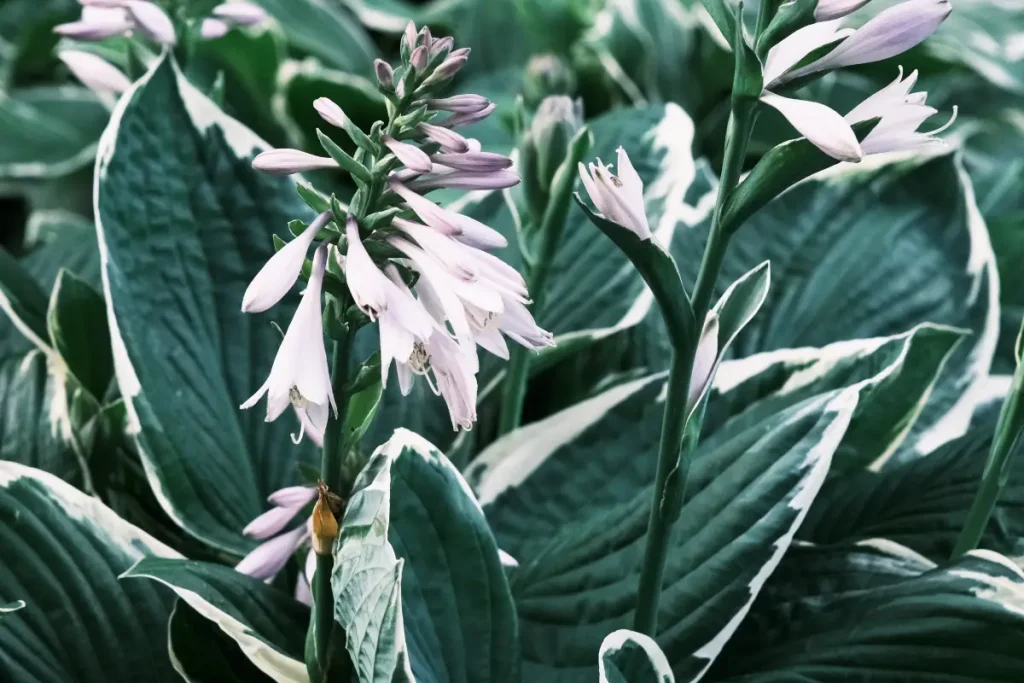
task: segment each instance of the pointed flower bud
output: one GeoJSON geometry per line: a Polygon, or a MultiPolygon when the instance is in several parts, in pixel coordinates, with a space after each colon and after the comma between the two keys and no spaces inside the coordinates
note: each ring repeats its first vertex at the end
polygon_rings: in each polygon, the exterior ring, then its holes
{"type": "Polygon", "coordinates": [[[271,509],[252,520],[243,530],[244,535],[257,539],[263,540],[279,534],[287,525],[301,510],[305,506],[316,498],[316,488],[309,486],[294,486],[278,490],[268,497],[268,501],[274,505],[271,509]]]}
{"type": "Polygon", "coordinates": [[[376,59],[374,62],[375,75],[381,87],[386,91],[392,91],[394,88],[393,68],[388,63],[381,59],[376,59]]]}
{"type": "Polygon", "coordinates": [[[311,274],[306,288],[276,356],[268,379],[260,389],[242,405],[243,410],[255,405],[264,395],[268,394],[266,421],[276,420],[289,404],[304,412],[312,425],[321,432],[325,429],[330,408],[337,410],[333,394],[323,335],[321,298],[328,246],[322,243],[316,250],[311,274]]]}
{"type": "Polygon", "coordinates": [[[321,169],[336,168],[337,164],[333,159],[310,154],[300,150],[290,149],[277,149],[264,152],[253,158],[252,167],[258,170],[276,175],[287,175],[321,169]]]}
{"type": "Polygon", "coordinates": [[[426,67],[428,60],[428,50],[422,45],[413,50],[410,59],[410,63],[416,72],[420,72],[426,67]]]}
{"type": "Polygon", "coordinates": [[[300,235],[289,242],[272,256],[250,283],[243,297],[242,312],[255,313],[266,311],[280,301],[287,293],[298,278],[306,258],[306,254],[317,234],[333,217],[330,211],[320,214],[300,235]]]}
{"type": "Polygon", "coordinates": [[[578,166],[580,177],[591,200],[603,217],[633,232],[644,241],[652,238],[646,215],[643,194],[643,184],[623,148],[619,147],[617,151],[618,175],[612,175],[610,166],[606,166],[598,159],[596,164],[589,164],[589,174],[581,162],[578,166]]]}
{"type": "Polygon", "coordinates": [[[313,106],[323,120],[333,126],[340,128],[344,128],[346,120],[345,114],[339,105],[332,100],[326,97],[320,97],[314,101],[313,106]]]}
{"type": "Polygon", "coordinates": [[[902,53],[918,45],[931,35],[953,10],[949,0],[908,0],[881,11],[825,56],[804,67],[788,73],[787,80],[813,73],[884,60],[902,53]]]}
{"type": "Polygon", "coordinates": [[[425,47],[428,52],[430,51],[433,42],[433,38],[429,27],[425,25],[419,30],[417,37],[417,45],[425,47]]]}
{"type": "Polygon", "coordinates": [[[125,5],[137,29],[160,45],[176,45],[177,39],[173,23],[168,15],[157,5],[147,0],[128,0],[125,5]]]}
{"type": "Polygon", "coordinates": [[[454,45],[454,39],[450,36],[443,37],[433,40],[430,50],[430,56],[432,57],[443,52],[447,52],[451,50],[454,45]]]}
{"type": "Polygon", "coordinates": [[[719,325],[718,316],[712,311],[706,318],[695,354],[693,368],[691,374],[687,406],[688,413],[694,408],[704,391],[711,381],[718,354],[718,343],[719,325]]]}
{"type": "Polygon", "coordinates": [[[420,88],[429,88],[450,79],[462,69],[468,59],[469,48],[462,48],[452,52],[445,59],[421,84],[420,88]]]}
{"type": "Polygon", "coordinates": [[[461,126],[473,124],[486,118],[492,114],[496,107],[495,103],[490,103],[485,107],[475,112],[458,113],[443,122],[446,127],[453,128],[457,126],[461,126]]]}
{"type": "Polygon", "coordinates": [[[469,144],[466,138],[459,134],[444,127],[426,123],[421,123],[417,125],[417,130],[423,134],[432,141],[437,143],[450,152],[463,153],[469,151],[469,144]]]}
{"type": "Polygon", "coordinates": [[[456,113],[476,113],[488,107],[491,103],[487,98],[480,95],[472,94],[461,94],[446,98],[438,99],[429,99],[425,101],[429,109],[449,111],[456,113]]]}
{"type": "Polygon", "coordinates": [[[98,56],[87,52],[75,50],[63,50],[58,53],[58,57],[81,83],[92,90],[98,92],[109,92],[119,94],[131,88],[131,82],[125,74],[98,56]]]}
{"type": "Polygon", "coordinates": [[[418,147],[414,145],[398,141],[391,137],[386,135],[381,137],[381,141],[396,157],[404,166],[414,171],[421,173],[430,173],[432,166],[430,158],[418,147]]]}
{"type": "Polygon", "coordinates": [[[414,22],[410,21],[407,25],[404,31],[402,41],[407,50],[412,51],[416,46],[418,35],[416,27],[414,22]]]}
{"type": "Polygon", "coordinates": [[[819,0],[814,12],[814,19],[818,22],[841,18],[850,14],[866,5],[871,0],[819,0]]]}
{"type": "Polygon", "coordinates": [[[124,10],[120,8],[88,7],[84,9],[80,20],[55,26],[53,30],[59,35],[78,40],[89,41],[97,41],[124,34],[132,29],[133,25],[124,10]]]}
{"type": "Polygon", "coordinates": [[[529,143],[535,147],[535,154],[530,156],[536,159],[536,169],[525,169],[525,173],[536,172],[536,179],[541,189],[546,193],[557,169],[564,159],[571,141],[583,123],[582,102],[563,95],[546,97],[541,103],[531,123],[529,131],[529,143]]]}
{"type": "Polygon", "coordinates": [[[281,571],[295,552],[309,539],[309,532],[307,526],[301,526],[293,530],[275,537],[260,545],[240,561],[235,567],[235,571],[260,579],[269,579],[281,571]]]}
{"type": "Polygon", "coordinates": [[[517,172],[511,169],[506,169],[497,171],[480,173],[468,171],[456,171],[445,173],[435,173],[421,176],[409,182],[407,187],[419,192],[423,192],[441,188],[447,188],[469,190],[485,190],[504,189],[518,185],[521,179],[517,172]]]}
{"type": "Polygon", "coordinates": [[[229,24],[222,20],[217,18],[207,17],[202,20],[200,31],[201,38],[205,40],[211,40],[220,38],[227,34],[230,29],[229,24]]]}
{"type": "Polygon", "coordinates": [[[577,86],[575,74],[571,68],[558,56],[551,54],[533,56],[527,65],[523,86],[524,99],[529,107],[535,107],[546,97],[554,95],[568,95],[576,92],[577,86]]]}
{"type": "Polygon", "coordinates": [[[318,498],[312,513],[312,543],[314,552],[318,555],[331,555],[333,544],[339,533],[339,525],[327,501],[327,486],[321,481],[318,488],[318,498]]]}
{"type": "Polygon", "coordinates": [[[463,154],[443,153],[434,154],[430,158],[433,162],[454,169],[480,173],[488,173],[512,167],[512,160],[508,157],[497,153],[477,152],[468,152],[463,154]]]}
{"type": "Polygon", "coordinates": [[[268,19],[268,15],[264,9],[258,5],[247,2],[228,2],[216,6],[212,11],[213,16],[235,25],[246,26],[258,24],[268,19]]]}

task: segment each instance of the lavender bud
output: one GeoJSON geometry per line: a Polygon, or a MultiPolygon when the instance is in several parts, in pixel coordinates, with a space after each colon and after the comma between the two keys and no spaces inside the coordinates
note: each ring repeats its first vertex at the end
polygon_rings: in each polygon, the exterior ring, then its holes
{"type": "Polygon", "coordinates": [[[394,87],[393,78],[393,69],[388,63],[381,59],[376,59],[374,65],[376,76],[381,88],[387,91],[391,91],[394,87]]]}
{"type": "Polygon", "coordinates": [[[430,140],[439,144],[446,150],[457,153],[464,153],[470,150],[470,146],[467,139],[455,132],[443,127],[426,123],[421,123],[417,125],[417,130],[426,136],[430,140]]]}
{"type": "Polygon", "coordinates": [[[448,52],[454,47],[454,39],[450,36],[434,39],[430,49],[430,56],[432,57],[442,52],[448,52]]]}
{"type": "Polygon", "coordinates": [[[429,52],[432,46],[433,39],[430,30],[428,26],[423,26],[419,32],[418,35],[417,45],[422,46],[429,52]]]}
{"type": "Polygon", "coordinates": [[[575,101],[564,95],[546,97],[541,104],[531,122],[529,140],[536,148],[536,167],[525,172],[535,172],[537,181],[542,190],[546,193],[557,169],[562,162],[568,150],[570,141],[582,125],[582,104],[580,100],[575,101]]]}
{"type": "Polygon", "coordinates": [[[202,20],[200,31],[201,38],[205,40],[210,40],[222,37],[228,33],[230,26],[224,20],[208,17],[202,20]]]}
{"type": "Polygon", "coordinates": [[[258,5],[246,2],[233,2],[221,4],[215,7],[212,12],[213,16],[233,24],[244,26],[254,25],[265,21],[268,17],[266,11],[258,5]]]}
{"type": "Polygon", "coordinates": [[[438,153],[431,156],[432,162],[457,170],[461,170],[479,173],[487,173],[502,170],[511,167],[513,161],[508,157],[500,154],[483,152],[475,152],[471,151],[463,154],[445,153],[438,153]]]}
{"type": "Polygon", "coordinates": [[[435,189],[446,188],[469,190],[484,190],[503,189],[515,186],[520,182],[520,177],[516,172],[510,169],[486,173],[477,173],[465,171],[456,171],[448,173],[424,175],[407,183],[408,187],[417,192],[423,192],[435,189]]]}
{"type": "Polygon", "coordinates": [[[444,123],[445,126],[452,128],[457,126],[468,125],[475,123],[488,117],[495,110],[496,106],[493,102],[485,107],[475,112],[458,113],[448,119],[444,123]]]}
{"type": "Polygon", "coordinates": [[[277,149],[264,152],[256,156],[253,160],[252,165],[254,169],[277,175],[287,175],[320,169],[336,168],[337,164],[333,159],[314,155],[299,150],[289,149],[277,149]]]}
{"type": "Polygon", "coordinates": [[[402,40],[402,45],[406,50],[410,52],[415,48],[417,40],[417,30],[414,22],[410,21],[405,29],[402,40]]]}
{"type": "Polygon", "coordinates": [[[125,5],[139,31],[154,41],[163,45],[175,45],[177,40],[174,26],[169,16],[157,5],[146,0],[129,0],[125,5]]]}
{"type": "Polygon", "coordinates": [[[422,45],[415,48],[412,53],[410,58],[410,62],[412,66],[417,72],[421,72],[426,67],[428,59],[428,50],[422,45]]]}
{"type": "Polygon", "coordinates": [[[424,88],[432,86],[450,79],[463,67],[467,60],[468,48],[463,49],[452,52],[424,81],[420,86],[424,88]],[[466,50],[460,55],[461,50],[466,50]]]}

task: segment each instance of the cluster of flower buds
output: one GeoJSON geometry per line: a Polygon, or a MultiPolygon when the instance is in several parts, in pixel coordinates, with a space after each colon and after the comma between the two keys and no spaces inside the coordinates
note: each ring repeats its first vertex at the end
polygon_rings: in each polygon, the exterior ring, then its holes
{"type": "Polygon", "coordinates": [[[495,105],[477,95],[436,96],[465,63],[469,50],[455,49],[451,38],[434,38],[426,27],[419,31],[411,23],[401,41],[401,64],[396,68],[378,59],[375,67],[380,89],[388,101],[389,119],[364,132],[352,123],[338,104],[322,97],[313,106],[326,123],[345,131],[358,150],[351,156],[324,133],[319,133],[326,157],[288,149],[265,151],[252,161],[255,169],[279,175],[336,167],[349,173],[359,188],[346,211],[336,202],[272,257],[252,282],[244,297],[242,311],[262,312],[280,300],[298,278],[310,246],[319,238],[306,291],[264,385],[242,408],[248,408],[268,393],[267,420],[276,419],[290,403],[295,408],[306,433],[319,439],[328,420],[328,406],[334,404],[324,345],[320,303],[324,277],[342,280],[353,305],[345,319],[379,323],[382,382],[386,383],[393,362],[402,392],[408,395],[417,374],[447,403],[453,427],[469,429],[476,419],[478,345],[501,358],[509,358],[505,336],[532,350],[553,344],[552,335],[538,327],[525,305],[530,301],[522,275],[489,252],[508,243],[500,233],[470,217],[438,205],[424,195],[437,188],[501,189],[520,182],[509,157],[482,151],[479,142],[462,136],[457,129],[489,116],[495,105]],[[328,269],[329,258],[338,268],[328,269]]]}
{"type": "MultiPolygon", "coordinates": [[[[78,0],[82,7],[81,17],[77,21],[58,25],[53,30],[60,35],[82,41],[98,41],[117,36],[141,35],[163,46],[174,46],[178,40],[173,21],[157,4],[144,0],[78,0]]],[[[93,53],[74,49],[61,49],[57,55],[71,72],[83,85],[100,94],[120,94],[131,86],[131,79],[116,67],[93,53]]],[[[221,3],[213,9],[212,16],[202,19],[199,30],[201,39],[213,39],[222,37],[234,26],[252,26],[263,22],[268,18],[266,12],[257,5],[241,1],[221,3]]]]}
{"type": "Polygon", "coordinates": [[[759,99],[780,112],[802,135],[828,155],[843,161],[858,161],[868,154],[909,150],[944,143],[934,136],[952,123],[930,132],[917,132],[918,126],[938,111],[925,105],[926,93],[910,93],[916,78],[916,71],[904,80],[902,70],[896,81],[868,98],[844,117],[823,104],[778,95],[779,88],[796,86],[811,77],[840,68],[884,60],[905,52],[930,36],[951,12],[950,0],[909,0],[884,9],[857,29],[841,28],[842,18],[867,4],[869,0],[819,0],[814,9],[812,21],[779,41],[768,50],[762,71],[763,91],[759,99]],[[879,119],[866,137],[860,141],[851,126],[874,119],[879,119]],[[809,56],[831,45],[836,45],[819,58],[808,60],[809,56]]]}

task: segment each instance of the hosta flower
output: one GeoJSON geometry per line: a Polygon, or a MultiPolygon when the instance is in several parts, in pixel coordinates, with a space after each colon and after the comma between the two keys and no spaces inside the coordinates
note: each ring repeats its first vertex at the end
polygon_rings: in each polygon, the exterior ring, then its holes
{"type": "Polygon", "coordinates": [[[933,146],[944,146],[945,142],[934,136],[951,126],[955,119],[957,110],[954,105],[952,117],[943,126],[928,132],[916,131],[924,121],[939,111],[925,104],[926,93],[910,93],[917,79],[917,71],[913,72],[904,80],[901,66],[899,75],[894,82],[870,96],[846,115],[845,119],[850,125],[876,118],[881,118],[864,139],[861,146],[865,154],[873,154],[897,151],[907,151],[933,146]]]}
{"type": "Polygon", "coordinates": [[[228,23],[241,26],[248,26],[261,23],[268,18],[266,11],[258,5],[252,3],[240,2],[229,2],[218,5],[212,11],[212,15],[228,23]]]}
{"type": "MultiPolygon", "coordinates": [[[[858,121],[843,117],[827,106],[819,103],[780,96],[772,90],[795,78],[822,71],[887,59],[917,45],[933,32],[952,10],[948,0],[909,0],[882,11],[857,30],[840,28],[840,20],[822,21],[800,29],[771,48],[766,57],[763,72],[764,91],[760,99],[780,112],[798,132],[830,156],[843,161],[859,161],[864,155],[878,151],[880,147],[876,144],[871,151],[865,150],[849,125],[858,121]],[[823,57],[803,67],[794,68],[813,51],[839,41],[839,45],[823,57]]],[[[876,101],[873,111],[878,116],[884,108],[900,107],[901,103],[891,99],[876,101]]],[[[829,4],[834,12],[844,11],[856,3],[838,1],[829,4]]],[[[890,124],[897,119],[890,117],[890,124]]]]}
{"type": "MultiPolygon", "coordinates": [[[[288,531],[284,531],[285,527],[311,503],[317,498],[317,486],[294,486],[281,489],[270,495],[267,500],[274,505],[271,509],[254,519],[243,530],[243,534],[255,539],[264,541],[240,561],[235,568],[238,572],[261,579],[270,579],[282,570],[293,555],[302,547],[309,544],[311,537],[311,523],[308,521],[288,531]]],[[[300,573],[295,590],[296,599],[311,605],[309,586],[315,564],[315,558],[311,569],[309,560],[314,556],[311,550],[307,557],[306,570],[300,573]]]]}
{"type": "Polygon", "coordinates": [[[86,0],[78,0],[83,5],[81,17],[78,21],[58,25],[53,29],[58,34],[79,40],[96,41],[120,35],[126,35],[136,31],[163,45],[174,45],[177,40],[172,21],[160,6],[147,0],[113,0],[97,3],[86,0]]]}
{"type": "Polygon", "coordinates": [[[441,207],[403,185],[393,177],[389,187],[404,200],[423,222],[439,232],[452,236],[457,240],[480,249],[504,248],[508,244],[507,239],[492,228],[472,218],[441,207]]]}
{"type": "Polygon", "coordinates": [[[589,174],[581,162],[578,167],[581,179],[593,203],[603,217],[633,232],[643,240],[651,239],[652,235],[647,220],[643,197],[643,184],[623,148],[619,147],[617,151],[618,175],[612,174],[610,166],[605,166],[599,158],[596,164],[589,164],[589,174]]]}
{"type": "Polygon", "coordinates": [[[819,0],[814,12],[814,19],[820,22],[840,18],[850,14],[867,4],[871,0],[819,0]]]}
{"type": "Polygon", "coordinates": [[[276,356],[268,380],[240,408],[247,409],[255,405],[264,395],[268,394],[266,420],[273,421],[290,405],[301,411],[316,430],[322,433],[325,429],[330,408],[337,410],[332,390],[322,329],[321,293],[328,247],[322,244],[315,252],[311,274],[301,301],[289,326],[276,356]]]}
{"type": "Polygon", "coordinates": [[[138,30],[154,41],[163,45],[174,45],[177,39],[173,23],[168,15],[156,4],[143,0],[128,0],[124,5],[138,30]]]}
{"type": "Polygon", "coordinates": [[[119,94],[131,88],[131,80],[118,69],[98,56],[87,52],[75,50],[61,50],[57,56],[83,85],[98,93],[112,93],[119,94]]]}
{"type": "Polygon", "coordinates": [[[255,157],[252,163],[254,169],[278,175],[289,175],[314,170],[336,168],[337,164],[334,160],[328,157],[320,157],[300,150],[290,149],[276,149],[263,152],[255,157]]]}
{"type": "Polygon", "coordinates": [[[319,215],[303,232],[274,254],[252,280],[243,297],[242,312],[255,313],[266,311],[281,300],[297,280],[306,258],[306,254],[316,235],[330,220],[332,215],[329,211],[319,215]]]}

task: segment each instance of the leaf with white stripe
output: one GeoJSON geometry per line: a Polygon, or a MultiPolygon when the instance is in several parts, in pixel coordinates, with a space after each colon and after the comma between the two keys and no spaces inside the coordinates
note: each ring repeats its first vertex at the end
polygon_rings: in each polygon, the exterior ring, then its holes
{"type": "Polygon", "coordinates": [[[953,563],[940,567],[891,541],[878,540],[848,547],[794,547],[759,596],[752,611],[704,680],[752,683],[759,681],[814,681],[822,683],[857,680],[884,683],[915,681],[934,683],[1013,683],[1024,679],[1024,572],[1007,557],[988,551],[975,551],[953,563]]]}
{"type": "Polygon", "coordinates": [[[288,220],[311,215],[289,179],[268,176],[251,169],[251,157],[266,145],[190,85],[169,56],[159,62],[124,95],[101,142],[97,168],[96,215],[117,382],[128,412],[128,434],[135,440],[149,481],[162,507],[185,531],[209,545],[239,555],[254,546],[240,531],[265,508],[264,499],[273,490],[296,483],[296,463],[313,457],[310,442],[294,448],[288,437],[299,426],[290,412],[273,423],[265,423],[263,406],[241,412],[237,406],[263,384],[281,340],[270,322],[286,327],[298,298],[292,295],[266,313],[246,316],[239,308],[247,284],[274,252],[272,233],[284,233],[288,220]]]}
{"type": "MultiPolygon", "coordinates": [[[[242,574],[227,566],[187,560],[145,558],[123,573],[122,579],[147,578],[167,586],[192,609],[213,623],[234,642],[251,663],[272,680],[283,683],[308,681],[303,656],[305,636],[310,610],[291,596],[258,580],[242,574]]],[[[126,581],[127,585],[150,582],[126,581]]]]}
{"type": "Polygon", "coordinates": [[[599,656],[599,669],[600,683],[674,683],[675,679],[667,659],[655,641],[643,634],[623,629],[610,634],[602,641],[599,656]]]}
{"type": "Polygon", "coordinates": [[[166,624],[174,598],[165,590],[149,584],[124,585],[117,580],[120,573],[144,556],[175,557],[176,552],[122,519],[102,503],[45,472],[11,462],[0,462],[0,545],[4,550],[4,562],[0,563],[0,604],[13,600],[27,602],[18,612],[4,614],[0,629],[0,679],[8,683],[136,683],[141,679],[167,683],[178,680],[167,657],[166,624]]]}
{"type": "MultiPolygon", "coordinates": [[[[945,355],[959,336],[956,332],[928,327],[890,338],[845,343],[823,349],[786,350],[721,364],[707,408],[708,428],[691,465],[687,499],[672,534],[657,638],[679,679],[688,680],[705,670],[733,631],[793,537],[826,476],[833,456],[841,453],[846,442],[895,440],[930,388],[945,355]]],[[[520,562],[511,583],[519,611],[525,676],[562,681],[593,680],[592,651],[609,631],[628,626],[634,603],[664,398],[665,376],[661,373],[616,387],[558,414],[508,435],[483,453],[466,474],[475,484],[501,546],[520,562]]]]}
{"type": "Polygon", "coordinates": [[[346,643],[360,683],[378,683],[407,680],[422,683],[511,683],[520,679],[515,612],[496,543],[479,506],[462,477],[441,453],[418,435],[399,429],[389,442],[377,449],[353,486],[335,549],[335,566],[332,582],[335,599],[335,619],[348,632],[346,643]]]}

